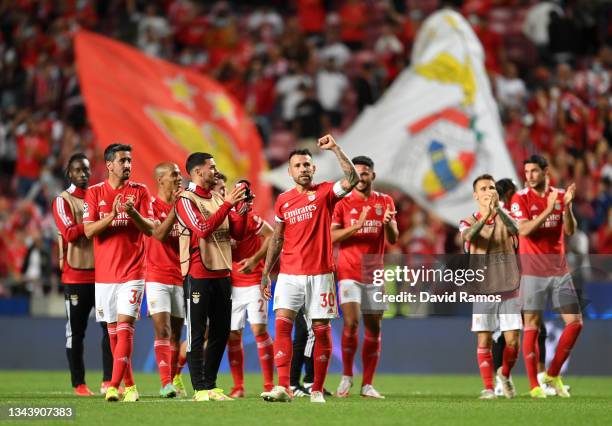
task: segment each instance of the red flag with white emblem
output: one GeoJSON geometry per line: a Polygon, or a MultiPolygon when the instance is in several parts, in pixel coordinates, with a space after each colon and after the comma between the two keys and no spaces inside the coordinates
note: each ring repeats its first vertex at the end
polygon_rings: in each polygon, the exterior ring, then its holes
{"type": "Polygon", "coordinates": [[[261,139],[254,124],[242,107],[219,83],[196,72],[147,55],[125,44],[90,32],[80,31],[76,36],[75,45],[79,78],[89,117],[101,148],[117,142],[133,145],[132,179],[147,184],[154,194],[156,186],[153,177],[154,167],[161,162],[169,161],[178,164],[183,172],[187,156],[194,151],[208,152],[213,155],[219,170],[227,176],[229,185],[239,178],[248,178],[256,195],[255,208],[259,211],[269,211],[271,206],[271,188],[259,178],[267,168],[261,139]]]}

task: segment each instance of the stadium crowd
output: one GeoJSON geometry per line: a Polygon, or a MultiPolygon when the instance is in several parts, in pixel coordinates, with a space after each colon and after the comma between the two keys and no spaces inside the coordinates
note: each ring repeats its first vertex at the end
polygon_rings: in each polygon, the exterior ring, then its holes
{"type": "MultiPolygon", "coordinates": [[[[330,130],[339,136],[366,106],[374,103],[402,70],[410,64],[411,45],[422,21],[438,6],[437,0],[324,0],[200,2],[185,0],[146,1],[56,1],[0,1],[0,252],[7,254],[0,257],[0,295],[49,291],[59,287],[56,232],[50,208],[51,199],[65,186],[63,166],[74,152],[83,151],[93,162],[91,183],[104,179],[104,163],[88,121],[75,70],[72,36],[79,28],[87,29],[131,43],[146,53],[198,70],[220,81],[247,109],[259,128],[270,165],[279,165],[295,147],[309,146],[316,137],[330,130]]],[[[554,184],[565,188],[571,181],[577,184],[575,211],[579,226],[577,241],[582,252],[612,254],[612,110],[610,90],[612,63],[612,6],[604,1],[466,0],[463,10],[485,47],[486,63],[503,122],[508,149],[520,178],[522,159],[540,152],[550,161],[554,184]]],[[[401,193],[387,189],[397,202],[400,237],[392,251],[409,253],[453,253],[460,249],[457,231],[401,193]]]]}

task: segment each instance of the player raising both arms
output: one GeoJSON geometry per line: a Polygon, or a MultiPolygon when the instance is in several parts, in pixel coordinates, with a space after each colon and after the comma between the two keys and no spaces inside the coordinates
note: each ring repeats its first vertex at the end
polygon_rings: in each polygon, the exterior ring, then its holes
{"type": "Polygon", "coordinates": [[[501,294],[502,298],[501,302],[491,302],[473,303],[472,331],[477,333],[477,357],[481,375],[485,388],[481,393],[480,399],[496,399],[493,384],[492,334],[498,329],[502,332],[506,343],[503,354],[502,366],[497,370],[497,376],[502,383],[504,395],[508,398],[513,398],[516,392],[510,377],[510,372],[516,361],[518,353],[519,333],[522,327],[520,302],[518,291],[520,276],[515,252],[518,229],[516,222],[500,204],[493,177],[486,174],[477,177],[473,183],[473,196],[478,205],[479,211],[461,221],[460,228],[461,236],[465,244],[466,253],[470,253],[470,267],[485,270],[486,294],[501,294]]]}
{"type": "Polygon", "coordinates": [[[546,394],[539,385],[537,377],[537,368],[538,360],[537,347],[538,333],[549,294],[552,298],[553,307],[560,312],[565,324],[564,330],[559,340],[554,357],[543,379],[544,383],[555,388],[558,396],[567,398],[571,396],[564,386],[560,377],[560,370],[574,345],[583,325],[579,301],[566,263],[565,254],[564,234],[572,236],[576,227],[576,220],[572,211],[572,203],[575,192],[575,185],[571,184],[566,190],[558,189],[549,185],[548,166],[547,160],[537,154],[524,161],[526,187],[515,194],[511,202],[511,211],[519,224],[519,251],[522,269],[521,296],[525,327],[523,339],[523,355],[531,388],[530,395],[535,398],[545,398],[546,394]]]}
{"type": "Polygon", "coordinates": [[[181,332],[184,321],[184,305],[182,281],[179,256],[179,231],[174,204],[181,190],[181,175],[179,166],[173,163],[161,163],[155,167],[154,175],[157,185],[157,196],[152,198],[152,202],[155,224],[152,236],[146,239],[146,254],[147,262],[145,280],[148,310],[153,319],[155,339],[154,350],[161,381],[160,397],[169,398],[177,396],[177,390],[171,381],[176,376],[181,332]]]}
{"type": "Polygon", "coordinates": [[[374,374],[380,357],[382,317],[387,303],[375,301],[374,292],[383,291],[382,287],[373,285],[373,269],[383,269],[383,257],[386,239],[391,244],[396,243],[399,233],[395,216],[395,208],[393,200],[388,195],[371,190],[375,179],[374,162],[367,156],[359,156],[352,159],[360,179],[353,191],[335,206],[331,231],[332,242],[340,242],[337,273],[339,282],[340,304],[344,319],[342,342],[343,375],[337,390],[337,397],[347,397],[353,384],[353,363],[358,344],[358,330],[360,314],[363,314],[365,333],[362,351],[363,377],[360,395],[368,397],[384,398],[372,385],[374,374]]]}
{"type": "MultiPolygon", "coordinates": [[[[82,223],[84,200],[90,177],[90,162],[84,154],[78,153],[71,156],[66,167],[66,176],[70,182],[70,186],[57,197],[53,204],[53,214],[58,230],[61,278],[65,293],[67,318],[66,335],[66,350],[71,376],[72,386],[78,396],[89,396],[93,395],[85,383],[85,369],[83,356],[85,332],[89,315],[95,303],[94,286],[95,276],[93,243],[85,237],[84,227],[82,223]]],[[[103,379],[101,390],[105,393],[111,378],[113,360],[106,323],[101,322],[103,333],[102,343],[103,365],[103,379]]]]}
{"type": "MultiPolygon", "coordinates": [[[[264,391],[270,391],[273,386],[273,343],[267,331],[268,313],[268,304],[261,294],[259,286],[264,265],[264,259],[273,231],[269,224],[259,216],[252,211],[247,213],[247,219],[244,239],[232,241],[232,305],[231,328],[228,344],[228,358],[234,383],[230,397],[244,397],[244,352],[242,344],[242,333],[245,327],[247,315],[256,341],[264,382],[264,391]]],[[[244,179],[238,183],[245,183],[249,189],[251,184],[244,179]]],[[[251,203],[253,198],[249,191],[247,200],[251,203]]]]}
{"type": "Polygon", "coordinates": [[[130,181],[132,162],[131,145],[113,144],[104,149],[104,157],[108,173],[108,179],[89,188],[85,198],[83,222],[85,234],[89,239],[94,238],[96,321],[107,323],[114,360],[112,379],[105,397],[107,401],[115,401],[119,400],[118,387],[123,379],[126,386],[123,401],[130,402],[140,399],[132,375],[131,357],[133,350],[134,322],[138,316],[144,288],[145,264],[144,235],[151,235],[153,227],[153,214],[150,195],[146,186],[130,181]]]}
{"type": "Polygon", "coordinates": [[[338,316],[337,302],[333,272],[334,268],[330,230],[332,213],[336,203],[353,189],[359,180],[355,167],[330,134],[319,139],[318,144],[322,150],[331,151],[336,155],[345,176],[341,181],[313,184],[315,169],[309,150],[297,150],[290,153],[288,171],[295,183],[294,188],[281,194],[275,202],[275,214],[276,224],[267,254],[262,278],[261,289],[266,299],[271,299],[270,273],[280,254],[280,273],[277,280],[274,297],[275,325],[274,358],[277,369],[279,385],[261,395],[267,401],[287,402],[292,399],[289,389],[292,352],[291,334],[296,313],[304,306],[306,315],[312,320],[315,337],[314,358],[314,381],[311,393],[311,402],[324,403],[325,399],[322,391],[331,355],[332,344],[329,320],[338,316]]]}

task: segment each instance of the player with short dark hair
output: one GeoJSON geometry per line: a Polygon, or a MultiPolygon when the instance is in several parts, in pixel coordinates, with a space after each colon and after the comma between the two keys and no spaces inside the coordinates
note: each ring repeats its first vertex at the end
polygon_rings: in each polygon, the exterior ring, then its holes
{"type": "Polygon", "coordinates": [[[123,379],[126,387],[123,402],[135,402],[140,398],[133,379],[131,361],[133,347],[134,323],[139,314],[144,289],[145,267],[145,254],[144,235],[151,235],[153,227],[153,213],[151,205],[151,197],[145,185],[131,181],[132,159],[131,146],[122,144],[111,144],[105,150],[104,155],[108,176],[106,180],[89,188],[85,197],[83,222],[85,235],[94,240],[95,262],[95,280],[96,320],[107,324],[114,359],[112,380],[104,398],[108,401],[119,401],[118,387],[123,379]]]}
{"type": "Polygon", "coordinates": [[[501,302],[489,302],[473,303],[472,331],[477,333],[477,359],[485,389],[481,391],[480,399],[495,399],[493,380],[492,335],[498,328],[503,333],[506,342],[502,365],[497,371],[497,376],[502,383],[504,396],[511,399],[517,395],[510,374],[518,355],[519,333],[522,325],[518,292],[520,277],[516,255],[516,237],[519,228],[511,216],[501,205],[493,177],[487,173],[476,178],[473,183],[473,197],[478,205],[478,211],[460,222],[459,230],[465,245],[465,250],[470,256],[470,268],[483,270],[485,275],[486,294],[497,294],[501,296],[501,302]]]}
{"type": "Polygon", "coordinates": [[[186,162],[186,167],[191,179],[190,187],[181,194],[176,203],[177,216],[181,226],[180,247],[181,274],[186,277],[184,284],[187,330],[187,359],[196,401],[227,401],[232,399],[217,388],[216,381],[220,364],[229,337],[232,303],[232,291],[230,274],[232,267],[231,238],[242,239],[244,232],[247,206],[242,202],[238,212],[231,210],[245,198],[245,187],[241,185],[236,186],[224,196],[213,190],[219,179],[216,163],[211,154],[198,152],[190,155],[186,162]],[[208,329],[208,337],[206,351],[204,351],[204,335],[208,329]]]}
{"type": "Polygon", "coordinates": [[[531,388],[530,395],[535,398],[546,398],[546,393],[539,385],[537,377],[538,355],[537,343],[539,330],[549,294],[551,295],[553,307],[559,311],[565,323],[565,328],[559,340],[554,357],[547,371],[543,376],[544,383],[554,388],[559,397],[571,397],[560,377],[560,370],[572,349],[583,326],[580,304],[566,262],[564,235],[573,235],[577,223],[571,208],[576,189],[575,184],[569,185],[566,190],[554,188],[549,183],[549,172],[547,159],[535,154],[524,161],[524,168],[526,187],[514,194],[511,203],[511,210],[519,225],[519,251],[522,269],[521,296],[525,327],[523,339],[523,355],[531,388]]]}
{"type": "Polygon", "coordinates": [[[334,268],[330,230],[333,209],[336,203],[353,189],[359,180],[355,167],[330,134],[319,139],[318,146],[323,150],[332,152],[336,155],[345,178],[336,182],[313,183],[316,168],[309,150],[297,150],[290,153],[288,171],[295,183],[295,187],[281,194],[275,202],[275,216],[276,224],[267,254],[261,285],[262,292],[266,299],[271,299],[270,273],[280,255],[280,273],[277,280],[274,297],[275,325],[274,357],[278,373],[278,384],[271,391],[262,393],[263,400],[285,402],[292,400],[290,389],[290,368],[292,356],[292,344],[291,335],[296,314],[304,306],[306,315],[312,320],[315,337],[314,358],[315,375],[311,393],[311,402],[324,403],[323,387],[331,355],[331,332],[329,320],[338,316],[337,302],[333,272],[334,268]]]}
{"type": "Polygon", "coordinates": [[[181,332],[184,321],[184,299],[179,257],[179,230],[174,205],[181,190],[182,178],[178,164],[170,163],[160,163],[155,167],[154,176],[157,186],[157,195],[151,198],[155,225],[151,237],[146,239],[146,247],[147,267],[145,281],[148,310],[153,320],[155,337],[154,350],[161,381],[160,397],[174,398],[182,389],[177,389],[173,383],[177,370],[181,332]]]}
{"type": "MultiPolygon", "coordinates": [[[[66,350],[71,376],[72,385],[76,394],[80,396],[89,396],[94,395],[85,383],[85,369],[83,356],[85,332],[87,327],[89,315],[95,303],[94,286],[95,276],[93,243],[87,239],[84,232],[83,217],[84,198],[87,191],[90,175],[90,164],[85,154],[78,152],[69,158],[64,174],[71,185],[53,201],[53,214],[58,231],[59,263],[62,272],[61,281],[64,287],[67,319],[66,332],[66,350]]],[[[111,379],[113,362],[108,333],[105,323],[100,323],[103,331],[101,346],[103,358],[103,377],[101,392],[105,393],[111,379]]]]}
{"type": "Polygon", "coordinates": [[[397,241],[399,233],[395,216],[396,212],[394,203],[390,196],[373,190],[373,183],[376,178],[373,161],[368,156],[359,156],[352,159],[360,180],[351,193],[336,204],[332,221],[331,232],[332,242],[340,243],[337,272],[339,282],[340,304],[343,313],[344,323],[342,342],[343,375],[336,393],[338,397],[348,397],[353,383],[353,364],[358,344],[358,331],[360,316],[362,316],[365,330],[362,351],[363,378],[360,392],[361,396],[381,399],[385,398],[373,386],[373,379],[380,356],[382,318],[387,306],[385,302],[376,302],[375,293],[385,292],[383,287],[374,285],[373,270],[384,268],[383,256],[386,242],[393,244],[397,241]]]}

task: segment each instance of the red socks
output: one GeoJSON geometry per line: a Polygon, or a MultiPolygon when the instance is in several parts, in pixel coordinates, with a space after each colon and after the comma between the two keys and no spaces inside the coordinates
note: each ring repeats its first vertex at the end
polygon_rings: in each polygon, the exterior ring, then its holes
{"type": "Polygon", "coordinates": [[[548,376],[554,377],[558,376],[562,367],[575,343],[583,325],[581,321],[576,321],[566,325],[560,338],[556,348],[555,355],[551,363],[547,372],[548,376]]]}
{"type": "Polygon", "coordinates": [[[154,341],[154,350],[157,364],[162,385],[162,387],[165,386],[172,381],[171,368],[172,362],[171,358],[170,341],[167,339],[158,339],[154,341]]]}
{"type": "Polygon", "coordinates": [[[342,339],[341,343],[342,349],[343,375],[348,376],[353,376],[353,368],[354,358],[357,350],[358,342],[358,328],[351,328],[345,326],[343,330],[342,339]]]}
{"type": "MultiPolygon", "coordinates": [[[[291,334],[293,326],[293,322],[291,319],[283,317],[276,317],[275,322],[275,328],[276,334],[273,346],[274,354],[274,360],[277,369],[279,386],[282,386],[288,389],[290,386],[290,367],[293,348],[291,334]]],[[[316,362],[315,360],[315,377],[316,375],[316,362]]],[[[315,345],[315,358],[316,356],[316,343],[315,345]]]]}
{"type": "Polygon", "coordinates": [[[234,387],[240,388],[244,388],[244,352],[242,344],[242,339],[241,338],[237,339],[228,339],[228,359],[234,383],[234,387]]]}
{"type": "Polygon", "coordinates": [[[274,361],[273,343],[268,333],[264,331],[264,333],[255,337],[257,345],[260,363],[262,371],[264,383],[264,390],[268,391],[272,389],[274,381],[273,377],[274,361]]]}
{"type": "Polygon", "coordinates": [[[525,328],[523,336],[523,354],[526,371],[530,382],[530,388],[532,389],[539,386],[537,378],[537,368],[539,357],[538,337],[539,331],[537,328],[525,328]]]}
{"type": "Polygon", "coordinates": [[[502,368],[501,372],[503,376],[508,377],[510,376],[511,369],[512,369],[516,362],[518,354],[518,348],[506,345],[503,352],[502,363],[502,368]]]}
{"type": "Polygon", "coordinates": [[[176,376],[178,369],[178,362],[180,346],[180,342],[171,342],[170,351],[171,357],[170,355],[171,365],[171,370],[170,374],[172,379],[176,376]]]}
{"type": "Polygon", "coordinates": [[[477,352],[477,356],[480,372],[483,382],[485,389],[493,390],[493,360],[490,348],[486,347],[478,347],[477,352]]]}
{"type": "Polygon", "coordinates": [[[180,350],[180,344],[179,346],[177,358],[177,366],[176,375],[181,374],[182,369],[183,369],[187,362],[187,360],[186,355],[183,355],[180,350]]]}
{"type": "Polygon", "coordinates": [[[131,366],[131,357],[133,349],[133,343],[134,327],[130,323],[124,322],[117,323],[117,343],[113,355],[114,359],[113,368],[113,372],[111,382],[111,386],[118,388],[123,378],[126,387],[134,386],[134,383],[131,366]]]}
{"type": "Polygon", "coordinates": [[[314,353],[313,352],[314,363],[314,382],[312,387],[312,391],[323,391],[324,382],[326,377],[328,368],[330,361],[332,349],[331,328],[329,324],[320,324],[311,326],[315,336],[314,353]]]}
{"type": "Polygon", "coordinates": [[[111,324],[107,322],[107,329],[109,336],[111,352],[114,356],[115,349],[117,344],[117,324],[115,323],[111,324]]]}
{"type": "Polygon", "coordinates": [[[373,377],[380,357],[381,345],[381,337],[380,332],[375,334],[366,329],[365,332],[362,350],[363,380],[362,385],[371,385],[373,381],[373,377]]]}

